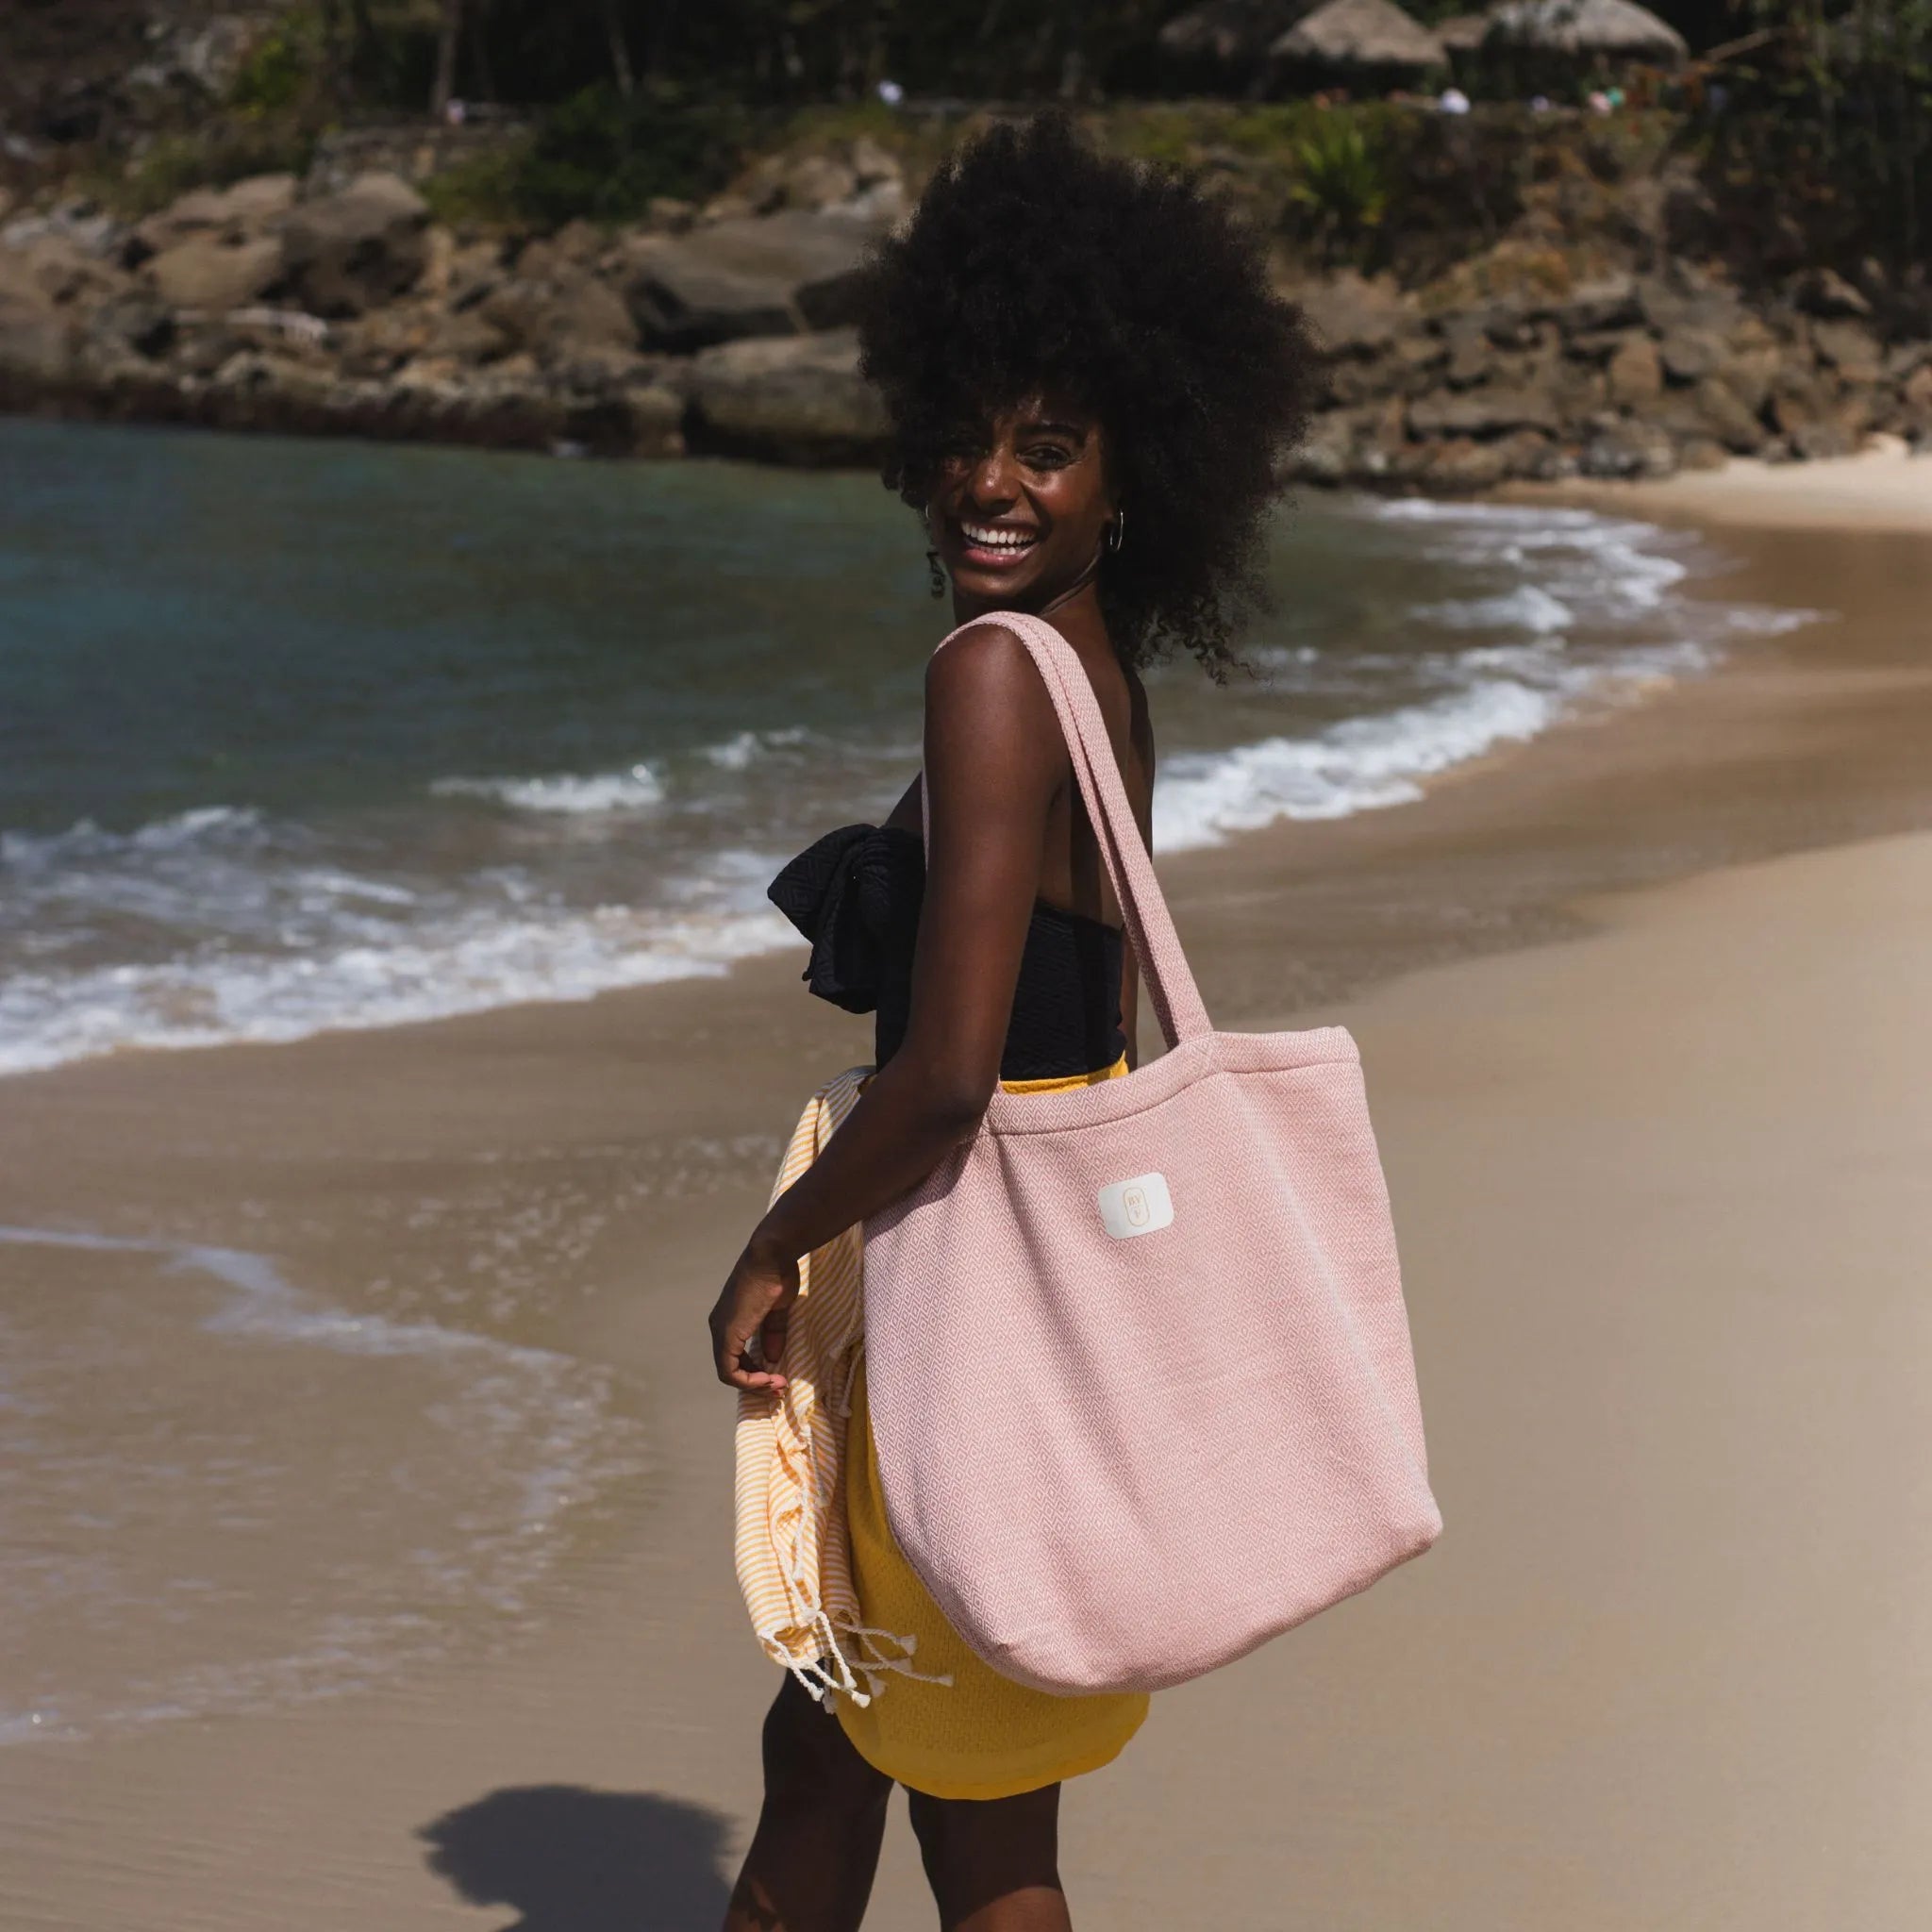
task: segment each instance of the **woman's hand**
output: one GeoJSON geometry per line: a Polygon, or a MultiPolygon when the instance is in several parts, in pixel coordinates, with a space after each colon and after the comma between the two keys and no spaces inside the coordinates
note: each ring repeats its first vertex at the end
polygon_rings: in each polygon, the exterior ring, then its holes
{"type": "Polygon", "coordinates": [[[797,1257],[755,1234],[738,1259],[708,1318],[716,1373],[723,1383],[740,1391],[780,1390],[787,1385],[780,1368],[791,1309],[799,1292],[800,1280],[797,1257]],[[746,1356],[756,1340],[757,1357],[746,1356]]]}

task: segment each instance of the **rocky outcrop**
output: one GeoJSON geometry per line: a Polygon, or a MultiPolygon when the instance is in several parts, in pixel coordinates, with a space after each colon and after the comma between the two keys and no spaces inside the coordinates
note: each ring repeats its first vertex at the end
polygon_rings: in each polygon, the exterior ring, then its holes
{"type": "MultiPolygon", "coordinates": [[[[197,191],[129,225],[81,204],[29,212],[0,226],[0,407],[279,430],[658,457],[700,449],[794,464],[873,461],[887,434],[882,408],[858,375],[852,303],[867,246],[905,200],[891,158],[863,140],[763,164],[706,208],[661,201],[636,228],[612,233],[580,222],[537,239],[450,231],[395,173],[337,166],[197,191]]],[[[1814,269],[1775,291],[1747,292],[1680,259],[1607,256],[1544,225],[1413,287],[1349,271],[1283,283],[1303,307],[1322,357],[1317,411],[1292,473],[1318,483],[1466,493],[1515,477],[1656,475],[1738,454],[1797,460],[1854,449],[1874,429],[1932,447],[1932,318],[1879,285],[1814,269]]]]}
{"type": "Polygon", "coordinates": [[[1512,477],[1657,476],[1741,455],[1795,460],[1850,452],[1879,428],[1932,451],[1932,344],[1886,342],[1871,304],[1847,283],[1814,272],[1754,308],[1733,289],[1680,263],[1661,273],[1580,275],[1571,288],[1469,302],[1463,284],[1405,291],[1350,275],[1292,289],[1324,354],[1323,408],[1291,468],[1300,478],[1322,483],[1465,491],[1512,477]]]}

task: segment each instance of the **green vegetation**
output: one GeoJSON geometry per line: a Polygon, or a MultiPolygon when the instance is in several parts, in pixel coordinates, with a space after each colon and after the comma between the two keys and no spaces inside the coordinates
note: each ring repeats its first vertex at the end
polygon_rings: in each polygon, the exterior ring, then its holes
{"type": "MultiPolygon", "coordinates": [[[[703,199],[770,150],[828,151],[863,135],[893,150],[916,184],[987,103],[1065,100],[1119,150],[1208,175],[1298,247],[1377,266],[1409,250],[1501,232],[1537,185],[1569,175],[1564,207],[1588,207],[1591,189],[1663,164],[1702,183],[1699,243],[1772,273],[1801,260],[1881,258],[1895,271],[1932,260],[1932,0],[1655,0],[1694,48],[1684,74],[1625,73],[1627,103],[1611,117],[1532,116],[1495,66],[1468,77],[1479,112],[1456,123],[1420,104],[1254,98],[1266,75],[1229,75],[1227,99],[1167,98],[1201,75],[1181,75],[1156,38],[1184,0],[1040,0],[1024,9],[1006,0],[307,0],[278,8],[248,52],[221,108],[149,121],[123,150],[110,199],[147,208],[196,185],[303,163],[321,137],[362,122],[421,121],[461,100],[470,125],[427,192],[446,219],[539,225],[636,218],[656,196],[703,199]],[[887,80],[905,92],[906,107],[879,98],[887,80]]],[[[1404,0],[1424,21],[1470,9],[1478,0],[1404,0]]],[[[1600,75],[1586,62],[1551,92],[1561,108],[1600,75]]]]}
{"type": "Polygon", "coordinates": [[[239,114],[258,119],[291,116],[308,108],[324,84],[327,74],[327,42],[320,12],[297,9],[285,16],[249,49],[230,90],[230,105],[239,114]]]}
{"type": "Polygon", "coordinates": [[[1294,171],[1289,191],[1291,203],[1312,216],[1323,253],[1332,255],[1338,243],[1349,243],[1383,222],[1395,186],[1387,147],[1373,137],[1361,118],[1335,115],[1316,130],[1295,142],[1291,150],[1294,171]]]}
{"type": "Polygon", "coordinates": [[[1932,0],[1746,0],[1745,8],[1759,30],[1755,41],[1724,73],[1730,88],[1724,113],[1710,116],[1707,144],[1713,191],[1726,199],[1761,198],[1778,210],[1778,219],[1761,225],[1756,239],[1767,255],[1807,256],[1820,249],[1851,258],[1867,252],[1900,262],[1924,263],[1932,254],[1932,0]]]}

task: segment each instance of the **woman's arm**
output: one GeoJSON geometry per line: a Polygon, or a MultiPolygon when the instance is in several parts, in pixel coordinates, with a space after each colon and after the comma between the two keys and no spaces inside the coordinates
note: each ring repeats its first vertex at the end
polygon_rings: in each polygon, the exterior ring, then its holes
{"type": "Polygon", "coordinates": [[[913,965],[908,1023],[902,1045],[868,1085],[846,1121],[805,1174],[772,1206],[737,1262],[709,1318],[720,1379],[738,1389],[780,1388],[784,1328],[798,1285],[797,1260],[919,1184],[952,1148],[974,1134],[997,1081],[1024,945],[1038,889],[1049,808],[1070,773],[1063,739],[1041,676],[1022,643],[1003,627],[989,625],[960,635],[931,659],[926,675],[924,779],[931,820],[927,874],[913,965]],[[741,1359],[754,1334],[760,1334],[764,1369],[747,1369],[741,1359]]]}

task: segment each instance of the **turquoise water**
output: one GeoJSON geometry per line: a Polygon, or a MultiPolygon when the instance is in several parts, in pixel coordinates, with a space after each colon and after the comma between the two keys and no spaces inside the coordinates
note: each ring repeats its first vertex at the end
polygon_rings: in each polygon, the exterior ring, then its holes
{"type": "MultiPolygon", "coordinates": [[[[928,595],[917,524],[875,481],[705,463],[623,466],[424,450],[0,421],[0,1072],[124,1048],[291,1037],[709,972],[788,935],[762,897],[771,871],[821,828],[885,809],[916,767],[922,661],[947,620],[928,595]]],[[[1737,635],[1781,622],[1681,594],[1705,559],[1677,537],[1583,513],[1314,499],[1282,517],[1271,558],[1278,610],[1249,641],[1257,677],[1219,691],[1188,664],[1156,677],[1158,849],[1211,843],[1278,817],[1334,816],[1409,799],[1431,774],[1659,676],[1695,674],[1737,635]]]]}

